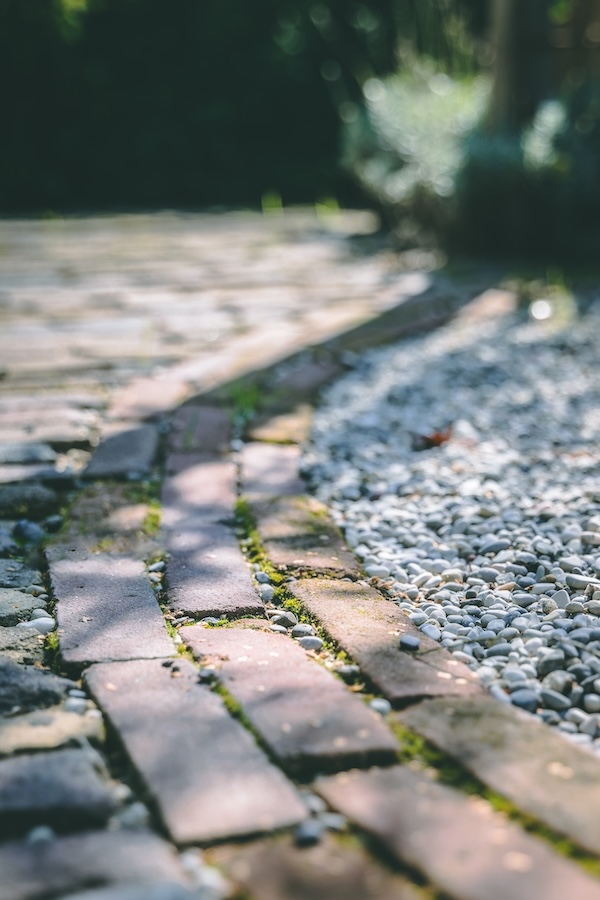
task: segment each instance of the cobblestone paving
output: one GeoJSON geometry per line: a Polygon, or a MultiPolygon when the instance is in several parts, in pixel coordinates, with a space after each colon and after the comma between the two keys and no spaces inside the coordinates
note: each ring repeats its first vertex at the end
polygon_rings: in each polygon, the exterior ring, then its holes
{"type": "Polygon", "coordinates": [[[306,495],[299,468],[299,446],[307,434],[316,389],[344,369],[346,353],[441,322],[467,303],[472,314],[501,315],[511,296],[493,290],[471,303],[487,284],[408,271],[405,260],[369,242],[370,217],[358,212],[323,223],[300,210],[282,217],[163,215],[0,223],[0,900],[193,900],[302,898],[360,900],[459,898],[600,898],[599,759],[483,692],[471,673],[432,641],[410,651],[411,621],[367,579],[319,502],[306,495]]]}

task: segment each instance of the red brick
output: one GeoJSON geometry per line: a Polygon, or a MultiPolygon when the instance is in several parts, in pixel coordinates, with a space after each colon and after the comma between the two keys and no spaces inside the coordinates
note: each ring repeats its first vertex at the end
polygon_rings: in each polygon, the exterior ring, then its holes
{"type": "Polygon", "coordinates": [[[299,473],[300,448],[296,446],[258,443],[246,443],[241,453],[242,492],[247,495],[264,498],[286,495],[304,494],[306,487],[299,473]]]}
{"type": "Polygon", "coordinates": [[[85,673],[86,683],[113,726],[174,841],[179,844],[214,841],[267,831],[292,825],[304,818],[304,806],[294,788],[268,760],[249,732],[229,715],[221,699],[207,687],[198,683],[196,670],[190,662],[182,659],[168,667],[155,660],[94,666],[85,673]]]}
{"type": "Polygon", "coordinates": [[[166,471],[178,473],[168,475],[163,482],[162,493],[162,509],[161,524],[164,529],[179,531],[188,529],[192,525],[233,519],[236,500],[236,469],[233,462],[222,460],[210,460],[200,461],[190,455],[169,457],[166,471]]]}
{"type": "Polygon", "coordinates": [[[61,653],[66,663],[81,665],[92,662],[168,656],[174,652],[161,611],[140,561],[126,557],[90,553],[74,548],[59,547],[49,551],[49,565],[53,591],[58,601],[57,612],[61,653]]]}
{"type": "Polygon", "coordinates": [[[364,585],[349,582],[320,579],[306,579],[289,584],[293,593],[320,622],[331,637],[360,667],[363,674],[394,704],[399,705],[421,697],[441,695],[483,694],[483,690],[474,674],[435,642],[420,632],[394,602],[383,598],[374,590],[364,585]],[[418,635],[422,648],[416,653],[402,651],[398,648],[399,637],[404,634],[418,635]]]}
{"type": "Polygon", "coordinates": [[[147,884],[169,882],[186,883],[185,875],[172,847],[153,834],[143,831],[91,831],[76,836],[60,837],[49,842],[32,843],[12,841],[0,845],[0,900],[45,900],[49,897],[62,897],[93,886],[147,884]]]}
{"type": "Polygon", "coordinates": [[[571,839],[593,853],[600,855],[600,822],[597,812],[600,802],[600,758],[571,743],[555,730],[549,728],[534,717],[509,705],[485,696],[481,698],[440,699],[425,701],[400,715],[401,721],[456,759],[483,782],[508,799],[520,809],[571,839]]]}
{"type": "Polygon", "coordinates": [[[356,771],[318,780],[315,788],[329,803],[378,840],[398,861],[419,871],[444,894],[464,900],[531,900],[542,896],[546,900],[564,900],[566,896],[584,900],[600,900],[600,883],[586,874],[573,863],[561,857],[545,843],[531,836],[493,809],[480,797],[463,795],[407,768],[395,767],[387,769],[373,769],[365,773],[356,771]]]}
{"type": "Polygon", "coordinates": [[[167,535],[166,544],[169,556],[167,566],[168,603],[170,608],[197,617],[225,615],[235,617],[246,615],[264,615],[264,606],[253,587],[248,567],[241,553],[237,539],[229,527],[220,523],[203,524],[196,520],[185,530],[170,531],[167,535]]]}
{"type": "Polygon", "coordinates": [[[359,576],[359,570],[355,557],[347,548],[339,531],[333,524],[324,505],[314,498],[303,495],[299,496],[286,496],[252,502],[251,507],[260,541],[271,563],[279,569],[287,571],[308,571],[315,573],[359,576]]]}
{"type": "Polygon", "coordinates": [[[182,629],[181,635],[203,665],[214,665],[220,681],[241,706],[244,714],[275,755],[287,769],[301,772],[307,769],[334,771],[356,765],[393,762],[397,748],[396,740],[379,715],[372,711],[340,681],[314,660],[292,639],[284,635],[244,628],[211,628],[193,626],[182,629]]]}
{"type": "Polygon", "coordinates": [[[169,449],[171,454],[201,454],[218,456],[227,451],[231,437],[231,416],[228,410],[219,407],[187,404],[178,409],[171,417],[171,430],[168,440],[169,449]]]}
{"type": "Polygon", "coordinates": [[[330,836],[325,836],[317,845],[298,849],[289,838],[258,842],[244,846],[218,848],[211,854],[216,863],[223,868],[227,876],[248,894],[261,900],[353,900],[423,900],[423,895],[400,875],[392,872],[369,856],[358,842],[353,846],[346,836],[343,845],[330,836]]]}

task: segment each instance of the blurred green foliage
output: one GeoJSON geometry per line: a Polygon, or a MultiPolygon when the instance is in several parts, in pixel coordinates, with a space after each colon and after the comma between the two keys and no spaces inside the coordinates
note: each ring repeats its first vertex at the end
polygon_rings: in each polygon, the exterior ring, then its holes
{"type": "Polygon", "coordinates": [[[394,72],[403,41],[442,60],[466,54],[460,11],[469,10],[474,23],[481,15],[479,0],[442,0],[447,28],[431,27],[437,14],[430,0],[172,0],[168,5],[160,0],[0,0],[0,76],[4,85],[4,132],[0,148],[0,210],[31,211],[91,207],[232,204],[260,204],[260,198],[274,192],[286,203],[336,196],[343,202],[358,199],[351,180],[337,162],[342,129],[362,100],[362,87],[366,80],[394,72]]]}

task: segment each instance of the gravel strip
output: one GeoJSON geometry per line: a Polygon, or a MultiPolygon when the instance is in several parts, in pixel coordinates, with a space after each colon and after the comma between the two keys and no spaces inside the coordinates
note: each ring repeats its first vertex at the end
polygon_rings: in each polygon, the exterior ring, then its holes
{"type": "Polygon", "coordinates": [[[303,468],[371,578],[391,596],[421,630],[474,669],[493,695],[533,713],[578,743],[600,752],[600,381],[597,374],[597,348],[600,342],[600,309],[592,307],[584,317],[566,324],[557,313],[542,321],[518,312],[512,317],[475,323],[459,320],[438,332],[366,354],[358,360],[354,371],[330,387],[315,418],[312,440],[304,455],[303,468]]]}

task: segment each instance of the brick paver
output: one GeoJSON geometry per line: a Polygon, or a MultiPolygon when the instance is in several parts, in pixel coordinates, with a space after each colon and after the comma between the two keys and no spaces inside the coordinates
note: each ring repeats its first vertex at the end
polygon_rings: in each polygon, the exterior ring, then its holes
{"type": "Polygon", "coordinates": [[[246,615],[264,615],[264,606],[253,587],[249,570],[239,548],[238,540],[230,527],[219,522],[203,524],[195,518],[191,526],[185,529],[169,532],[166,537],[168,556],[167,574],[168,604],[170,608],[198,618],[223,615],[236,618],[246,615]]]}
{"type": "Polygon", "coordinates": [[[235,464],[228,460],[206,460],[198,463],[196,456],[178,454],[167,457],[167,470],[168,474],[163,483],[161,498],[162,506],[161,524],[167,532],[178,532],[211,522],[226,521],[233,522],[237,494],[236,487],[237,476],[235,464]]]}
{"type": "Polygon", "coordinates": [[[170,419],[171,429],[168,438],[168,445],[171,454],[183,454],[210,455],[219,456],[228,450],[231,437],[231,415],[229,411],[217,406],[187,404],[176,410],[170,419]]]}
{"type": "MultiPolygon", "coordinates": [[[[343,352],[388,341],[453,315],[475,290],[468,280],[398,270],[406,263],[388,251],[353,254],[345,237],[365,216],[344,214],[324,227],[310,213],[285,211],[280,217],[168,215],[0,223],[0,361],[0,557],[21,552],[31,568],[0,558],[0,586],[23,593],[0,624],[0,657],[17,660],[23,679],[0,678],[0,763],[28,771],[30,798],[43,775],[49,799],[66,783],[65,752],[63,741],[91,738],[118,777],[127,761],[103,743],[103,725],[72,682],[51,682],[43,636],[15,625],[47,583],[38,546],[16,547],[11,533],[16,519],[26,516],[55,532],[61,517],[46,517],[71,507],[57,548],[48,553],[61,653],[52,664],[88,669],[86,678],[138,775],[131,798],[124,784],[116,786],[120,804],[141,797],[149,803],[155,827],[180,844],[228,841],[213,857],[244,893],[260,898],[416,898],[407,881],[375,862],[370,841],[329,834],[311,849],[295,847],[293,832],[239,845],[236,838],[293,826],[307,814],[296,788],[257,746],[248,728],[253,727],[281,766],[324,770],[394,758],[388,720],[375,718],[359,694],[362,680],[400,706],[436,697],[409,710],[415,726],[494,787],[510,777],[535,814],[593,850],[598,832],[580,802],[588,769],[577,756],[539,753],[547,774],[531,773],[519,758],[538,758],[537,742],[523,746],[521,718],[513,716],[501,737],[482,728],[491,706],[470,672],[410,625],[398,607],[360,581],[362,572],[321,505],[305,495],[297,446],[307,435],[315,392],[348,364],[343,352]],[[362,671],[349,688],[286,637],[271,634],[235,529],[236,467],[267,558],[281,573],[303,579],[287,584],[362,671]],[[182,639],[196,634],[218,654],[229,697],[241,704],[243,725],[219,697],[176,652],[155,597],[170,610],[168,617],[182,639]],[[142,484],[138,495],[128,483],[162,475],[164,470],[161,531],[151,528],[142,484]],[[215,631],[184,624],[175,614],[256,618],[215,631]],[[252,442],[235,454],[243,420],[257,397],[260,415],[243,426],[252,442]],[[397,648],[402,632],[421,637],[420,649],[412,655],[397,648]],[[67,689],[84,714],[65,711],[61,704],[67,689]],[[556,795],[564,824],[544,811],[556,795]],[[265,650],[243,651],[249,633],[265,650]],[[264,656],[275,643],[287,649],[278,657],[264,656]],[[167,561],[148,574],[142,562],[167,561]],[[562,787],[577,784],[572,805],[562,787]],[[467,700],[482,713],[466,718],[467,700]],[[68,545],[81,548],[72,564],[68,545]]],[[[597,896],[597,887],[577,869],[493,814],[473,813],[474,800],[426,785],[396,768],[352,775],[335,802],[388,847],[386,860],[421,872],[446,894],[461,898],[597,896]]],[[[134,802],[101,829],[70,837],[34,833],[32,841],[0,842],[0,900],[188,900],[187,880],[172,846],[143,831],[108,830],[145,814],[134,802]]],[[[309,825],[319,831],[324,823],[313,795],[309,825]]],[[[195,893],[225,900],[214,886],[195,893]]],[[[334,791],[331,779],[319,782],[324,793],[334,791]]]]}
{"type": "Polygon", "coordinates": [[[247,629],[192,626],[181,631],[182,637],[203,665],[214,665],[218,678],[240,705],[244,714],[286,769],[302,772],[306,770],[331,771],[358,765],[393,762],[397,748],[395,738],[378,715],[369,709],[338,680],[308,656],[303,649],[287,636],[247,629]]]}
{"type": "Polygon", "coordinates": [[[256,500],[251,503],[251,509],[256,522],[256,529],[262,545],[272,564],[280,570],[293,573],[306,572],[317,574],[334,574],[340,577],[347,575],[357,578],[361,574],[356,560],[345,544],[339,531],[332,523],[323,505],[314,498],[302,495],[279,497],[267,500],[256,500]]]}
{"type": "Polygon", "coordinates": [[[33,826],[41,824],[52,826],[61,832],[102,825],[116,809],[116,803],[109,785],[98,773],[90,755],[82,750],[64,749],[49,753],[25,754],[0,761],[0,835],[4,836],[22,833],[33,826]]]}
{"type": "Polygon", "coordinates": [[[58,601],[58,623],[62,656],[66,663],[80,665],[102,661],[170,656],[175,650],[167,632],[165,622],[141,562],[132,558],[92,553],[72,547],[57,547],[49,553],[50,572],[54,593],[58,601]]]}
{"type": "Polygon", "coordinates": [[[482,781],[510,800],[519,808],[557,831],[564,834],[591,852],[600,855],[600,822],[596,813],[600,800],[600,758],[571,743],[554,729],[549,729],[534,717],[488,696],[481,698],[457,698],[450,703],[438,700],[427,700],[399,715],[403,722],[455,758],[482,781]]]}
{"type": "Polygon", "coordinates": [[[356,847],[345,835],[341,843],[326,835],[316,846],[298,849],[288,840],[258,842],[244,846],[218,848],[213,854],[215,861],[224,867],[226,873],[240,888],[259,900],[355,900],[424,900],[424,895],[400,875],[392,872],[374,860],[356,843],[356,847]]]}
{"type": "Polygon", "coordinates": [[[94,666],[85,673],[86,683],[115,728],[172,838],[178,843],[205,842],[267,831],[295,824],[305,816],[305,809],[294,788],[268,760],[249,733],[229,715],[221,699],[198,681],[197,670],[185,659],[167,666],[157,660],[94,666]]]}
{"type": "Polygon", "coordinates": [[[582,900],[599,900],[600,883],[554,852],[547,844],[531,836],[496,812],[482,798],[465,796],[407,768],[394,767],[389,769],[374,769],[365,773],[354,771],[318,781],[315,787],[326,800],[379,840],[398,861],[420,870],[429,881],[446,894],[459,900],[529,900],[540,897],[550,900],[563,900],[566,895],[582,900]]]}
{"type": "Polygon", "coordinates": [[[131,478],[140,479],[150,474],[156,458],[159,436],[157,428],[153,425],[140,425],[132,423],[131,425],[116,425],[105,428],[100,442],[85,472],[86,479],[105,478],[131,478]]]}
{"type": "Polygon", "coordinates": [[[0,900],[45,900],[49,897],[63,897],[92,886],[113,885],[129,885],[171,882],[186,883],[186,876],[173,850],[165,841],[146,831],[89,831],[79,835],[67,836],[37,843],[11,841],[0,845],[0,900]]]}
{"type": "Polygon", "coordinates": [[[251,442],[245,444],[241,452],[241,477],[242,493],[253,498],[266,498],[287,495],[295,495],[304,493],[306,486],[299,474],[300,448],[293,445],[282,445],[251,442]]]}
{"type": "Polygon", "coordinates": [[[476,677],[467,667],[453,659],[451,655],[417,629],[393,601],[386,600],[374,590],[363,584],[315,578],[300,580],[289,585],[292,592],[322,624],[327,632],[359,665],[363,674],[395,705],[424,696],[451,696],[484,693],[476,677]],[[422,647],[415,653],[400,650],[398,645],[401,634],[411,634],[419,637],[422,647]]]}

